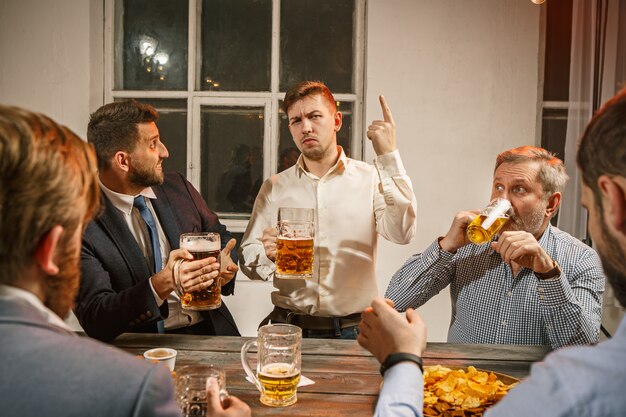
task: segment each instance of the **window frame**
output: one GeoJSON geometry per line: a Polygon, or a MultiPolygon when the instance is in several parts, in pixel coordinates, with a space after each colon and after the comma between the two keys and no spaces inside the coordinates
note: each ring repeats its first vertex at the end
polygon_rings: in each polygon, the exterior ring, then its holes
{"type": "MultiPolygon", "coordinates": [[[[104,0],[104,57],[103,92],[104,104],[122,98],[151,99],[179,99],[187,101],[187,178],[196,188],[200,190],[200,120],[200,109],[202,105],[229,106],[263,106],[265,114],[263,148],[263,181],[276,173],[280,137],[279,104],[284,97],[285,91],[279,91],[280,35],[280,8],[281,0],[272,0],[272,30],[271,47],[270,92],[199,90],[199,81],[196,76],[202,64],[198,48],[202,34],[196,29],[200,26],[202,0],[188,0],[188,77],[186,90],[114,90],[116,71],[123,71],[123,66],[115,67],[115,34],[122,35],[123,27],[115,27],[116,15],[116,0],[104,0]]],[[[363,160],[365,148],[364,143],[364,126],[363,122],[365,89],[364,85],[366,0],[354,0],[353,75],[354,93],[334,94],[336,101],[353,102],[351,145],[353,158],[363,160]]],[[[227,218],[227,213],[219,213],[221,221],[233,232],[243,232],[249,220],[227,218]]]]}

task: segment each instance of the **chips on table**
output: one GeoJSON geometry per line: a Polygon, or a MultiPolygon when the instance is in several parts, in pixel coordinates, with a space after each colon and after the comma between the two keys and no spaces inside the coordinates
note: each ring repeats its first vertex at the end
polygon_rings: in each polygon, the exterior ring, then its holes
{"type": "Polygon", "coordinates": [[[486,409],[501,399],[517,382],[507,385],[493,372],[478,370],[474,366],[469,366],[466,371],[462,369],[452,369],[438,365],[424,367],[424,416],[463,417],[481,417],[486,409]]]}

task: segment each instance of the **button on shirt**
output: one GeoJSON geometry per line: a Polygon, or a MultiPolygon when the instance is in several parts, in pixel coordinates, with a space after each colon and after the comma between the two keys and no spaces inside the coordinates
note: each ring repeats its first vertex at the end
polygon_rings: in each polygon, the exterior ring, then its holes
{"type": "Polygon", "coordinates": [[[252,279],[271,279],[278,290],[272,293],[272,302],[277,306],[302,313],[320,316],[343,316],[362,311],[378,293],[375,272],[375,260],[378,234],[395,243],[404,244],[409,243],[415,233],[416,203],[411,182],[405,171],[398,151],[376,157],[375,166],[348,158],[339,146],[340,156],[336,164],[321,179],[304,169],[302,155],[294,166],[266,180],[260,189],[240,250],[240,264],[243,272],[252,279]],[[274,278],[275,263],[266,257],[264,247],[259,240],[265,228],[276,227],[278,207],[291,207],[312,208],[316,209],[315,230],[314,269],[312,279],[274,278]]]}
{"type": "MultiPolygon", "coordinates": [[[[118,193],[109,189],[100,181],[101,188],[114,207],[120,211],[139,247],[144,255],[149,269],[152,270],[154,264],[149,230],[138,209],[133,206],[134,196],[118,193]]],[[[180,303],[180,299],[176,293],[172,291],[167,298],[169,313],[168,317],[164,321],[165,330],[189,326],[204,320],[198,312],[182,310],[180,303]]],[[[146,188],[139,194],[146,197],[147,208],[151,211],[156,222],[163,266],[167,264],[171,248],[170,244],[163,230],[158,218],[152,206],[151,200],[156,198],[154,191],[150,188],[146,188]]],[[[164,301],[157,294],[151,282],[150,287],[158,306],[162,305],[164,301]]]]}
{"type": "Polygon", "coordinates": [[[436,241],[421,254],[413,255],[393,277],[384,296],[393,300],[397,309],[403,311],[410,307],[417,308],[449,285],[452,302],[452,322],[448,335],[448,343],[531,344],[550,345],[554,348],[575,344],[589,344],[598,342],[601,317],[601,303],[605,280],[599,257],[594,250],[565,232],[549,225],[538,242],[552,259],[556,260],[562,270],[562,274],[552,279],[539,280],[532,270],[523,267],[515,278],[510,268],[488,244],[478,245],[469,244],[462,247],[454,254],[442,250],[436,241]]]}

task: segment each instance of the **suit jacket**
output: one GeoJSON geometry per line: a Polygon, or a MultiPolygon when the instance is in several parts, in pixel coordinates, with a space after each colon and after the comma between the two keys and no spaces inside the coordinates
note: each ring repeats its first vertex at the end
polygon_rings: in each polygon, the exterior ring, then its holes
{"type": "MultiPolygon", "coordinates": [[[[157,322],[170,314],[166,301],[158,308],[149,284],[150,271],[142,252],[122,216],[107,198],[103,196],[103,212],[86,227],[81,254],[81,284],[76,304],[75,313],[86,333],[90,336],[105,341],[110,341],[123,332],[157,332],[157,322]]],[[[220,222],[217,215],[211,211],[195,188],[179,173],[167,173],[163,185],[152,187],[157,197],[152,203],[172,250],[179,248],[180,233],[197,232],[219,232],[223,248],[232,236],[220,222]]],[[[207,334],[240,336],[234,320],[223,300],[219,309],[202,312],[207,334]]],[[[235,280],[222,287],[222,295],[233,294],[235,280]]],[[[236,250],[231,255],[236,264],[236,250]]]]}
{"type": "Polygon", "coordinates": [[[156,416],[177,416],[181,413],[174,400],[173,382],[168,368],[162,365],[154,365],[114,348],[85,337],[80,337],[69,331],[48,323],[42,313],[27,303],[16,300],[0,300],[0,333],[3,341],[0,345],[0,373],[4,382],[0,395],[0,414],[5,417],[50,417],[63,416],[67,417],[156,416]]]}

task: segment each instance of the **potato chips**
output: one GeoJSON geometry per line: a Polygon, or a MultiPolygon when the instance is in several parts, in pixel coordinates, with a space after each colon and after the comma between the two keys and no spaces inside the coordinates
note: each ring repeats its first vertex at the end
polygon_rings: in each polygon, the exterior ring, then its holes
{"type": "Polygon", "coordinates": [[[452,369],[438,365],[424,367],[424,416],[465,417],[481,417],[486,409],[502,398],[516,383],[507,385],[492,372],[481,371],[472,366],[468,367],[467,372],[463,369],[452,369]]]}

